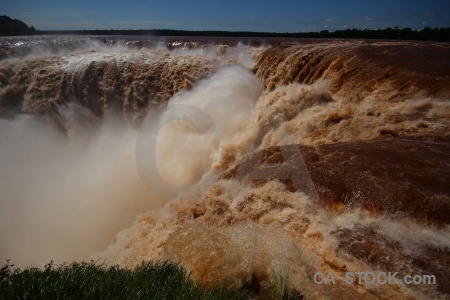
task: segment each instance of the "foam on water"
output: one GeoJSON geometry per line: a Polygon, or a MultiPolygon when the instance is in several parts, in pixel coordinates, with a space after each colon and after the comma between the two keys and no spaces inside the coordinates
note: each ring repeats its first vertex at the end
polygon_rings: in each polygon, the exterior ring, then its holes
{"type": "MultiPolygon", "coordinates": [[[[444,166],[449,164],[447,151],[450,113],[446,45],[397,42],[347,42],[337,41],[306,43],[288,47],[259,47],[197,44],[184,41],[149,41],[81,40],[86,45],[54,52],[9,55],[0,62],[0,113],[5,119],[0,119],[0,259],[10,258],[16,264],[44,264],[50,261],[97,259],[130,268],[144,261],[170,260],[181,263],[196,280],[202,280],[209,288],[218,280],[249,289],[252,297],[264,296],[274,288],[287,288],[307,299],[444,298],[450,294],[447,283],[450,247],[448,172],[444,166]],[[402,275],[435,274],[438,285],[316,284],[313,275],[318,272],[339,276],[358,271],[364,272],[397,271],[402,275]],[[440,63],[432,70],[430,64],[402,65],[394,58],[409,54],[409,47],[419,48],[418,58],[426,55],[440,63]],[[427,174],[420,174],[429,163],[427,174]]],[[[23,47],[18,40],[12,40],[7,47],[23,47]]]]}

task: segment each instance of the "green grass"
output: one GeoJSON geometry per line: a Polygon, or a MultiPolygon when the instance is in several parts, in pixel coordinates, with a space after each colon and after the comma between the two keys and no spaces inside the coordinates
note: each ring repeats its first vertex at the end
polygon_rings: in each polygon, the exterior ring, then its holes
{"type": "Polygon", "coordinates": [[[15,269],[7,262],[0,270],[0,299],[236,299],[241,298],[242,294],[236,291],[228,291],[225,286],[218,286],[207,292],[202,284],[192,282],[186,272],[181,266],[171,263],[165,263],[157,264],[147,263],[133,269],[122,269],[117,266],[108,267],[91,262],[76,263],[57,265],[51,263],[46,265],[44,269],[32,268],[22,269],[15,269]]]}

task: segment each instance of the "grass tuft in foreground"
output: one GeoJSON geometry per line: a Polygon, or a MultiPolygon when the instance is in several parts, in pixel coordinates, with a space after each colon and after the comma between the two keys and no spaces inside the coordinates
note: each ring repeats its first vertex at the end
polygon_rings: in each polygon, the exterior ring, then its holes
{"type": "Polygon", "coordinates": [[[162,263],[158,264],[148,263],[143,264],[133,269],[122,269],[117,266],[106,266],[92,261],[89,263],[85,262],[57,265],[50,263],[42,269],[32,267],[22,270],[16,269],[8,262],[0,270],[0,299],[235,299],[240,298],[239,293],[235,291],[227,291],[226,286],[218,286],[207,292],[202,284],[192,282],[186,272],[181,266],[171,263],[162,263]]]}

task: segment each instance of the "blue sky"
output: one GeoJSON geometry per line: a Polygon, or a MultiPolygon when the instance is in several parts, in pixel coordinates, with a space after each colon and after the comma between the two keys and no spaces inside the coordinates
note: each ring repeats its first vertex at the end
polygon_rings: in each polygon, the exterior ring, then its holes
{"type": "Polygon", "coordinates": [[[375,29],[390,27],[421,29],[426,26],[435,27],[450,27],[450,1],[419,1],[415,0],[405,1],[384,0],[366,1],[312,0],[308,1],[272,0],[224,0],[218,1],[208,0],[130,0],[126,1],[112,0],[80,0],[76,1],[56,0],[0,0],[0,15],[6,15],[23,21],[29,25],[41,30],[100,29],[170,29],[203,30],[256,31],[281,32],[298,32],[328,30],[332,31],[346,28],[375,29]]]}

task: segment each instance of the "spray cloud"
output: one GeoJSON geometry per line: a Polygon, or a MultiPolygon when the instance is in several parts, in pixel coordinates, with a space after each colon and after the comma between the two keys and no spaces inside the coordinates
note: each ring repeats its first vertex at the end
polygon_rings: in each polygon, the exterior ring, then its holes
{"type": "Polygon", "coordinates": [[[150,112],[140,131],[120,121],[109,118],[100,121],[87,110],[77,105],[67,105],[60,112],[66,123],[67,132],[64,134],[37,117],[28,115],[20,115],[12,120],[0,120],[0,206],[0,259],[9,259],[18,264],[44,264],[52,260],[59,262],[88,259],[91,254],[105,248],[113,239],[116,233],[130,224],[138,213],[160,207],[171,197],[175,195],[172,188],[182,185],[178,192],[189,187],[209,171],[218,149],[246,126],[250,119],[252,110],[261,90],[261,83],[249,70],[238,66],[230,66],[222,69],[190,91],[179,93],[171,99],[167,108],[162,114],[150,112]],[[146,173],[166,183],[161,186],[147,180],[146,173]],[[154,161],[156,168],[146,169],[147,161],[154,161]],[[154,152],[145,152],[149,148],[154,152]]]}

